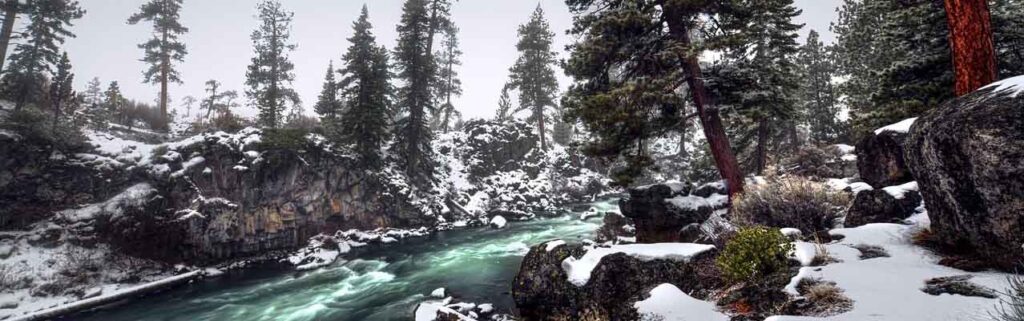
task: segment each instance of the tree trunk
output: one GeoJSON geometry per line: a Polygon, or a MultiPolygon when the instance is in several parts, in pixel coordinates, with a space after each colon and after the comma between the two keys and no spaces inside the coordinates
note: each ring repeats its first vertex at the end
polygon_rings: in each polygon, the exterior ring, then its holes
{"type": "Polygon", "coordinates": [[[2,73],[4,68],[8,50],[14,26],[18,11],[18,0],[6,0],[4,4],[4,21],[2,27],[0,30],[0,73],[2,73]]]}
{"type": "Polygon", "coordinates": [[[538,129],[542,151],[547,151],[546,134],[545,119],[544,110],[543,106],[538,109],[537,117],[538,119],[538,129]]]}
{"type": "Polygon", "coordinates": [[[164,131],[169,129],[168,122],[169,124],[168,109],[168,86],[170,69],[170,58],[166,48],[167,46],[168,36],[167,31],[164,31],[162,35],[163,50],[161,60],[161,76],[160,83],[161,81],[160,104],[161,119],[160,121],[159,130],[164,131]]]}
{"type": "Polygon", "coordinates": [[[991,27],[990,14],[986,0],[945,0],[945,5],[950,33],[950,43],[952,50],[955,75],[955,92],[958,97],[969,93],[995,81],[997,76],[996,59],[991,27]]]}
{"type": "Polygon", "coordinates": [[[665,6],[663,1],[663,17],[667,22],[671,36],[685,48],[679,54],[690,91],[702,125],[704,133],[709,143],[714,160],[721,176],[727,182],[730,200],[743,191],[743,176],[724,129],[718,109],[710,106],[706,94],[700,66],[696,55],[686,52],[691,43],[689,32],[690,28],[683,19],[684,17],[677,7],[672,5],[665,6]]]}
{"type": "Polygon", "coordinates": [[[762,176],[766,167],[767,150],[769,131],[767,119],[763,117],[758,119],[757,136],[757,143],[755,155],[756,167],[756,173],[762,176]]]}

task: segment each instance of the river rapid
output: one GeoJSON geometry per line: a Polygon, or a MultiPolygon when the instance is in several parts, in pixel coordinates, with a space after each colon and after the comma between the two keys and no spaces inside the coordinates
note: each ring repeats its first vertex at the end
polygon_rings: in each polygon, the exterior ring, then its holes
{"type": "MultiPolygon", "coordinates": [[[[428,298],[430,292],[442,286],[465,302],[493,303],[500,313],[509,313],[515,307],[509,289],[523,257],[531,246],[555,239],[574,241],[591,238],[600,223],[600,217],[581,222],[579,212],[571,212],[567,216],[520,222],[510,222],[505,229],[475,228],[439,232],[429,237],[407,239],[398,244],[369,248],[348,254],[333,265],[313,271],[301,272],[279,268],[253,268],[230,272],[221,277],[199,282],[136,300],[67,318],[71,320],[109,321],[126,320],[194,321],[199,320],[269,320],[300,321],[308,320],[369,321],[412,320],[415,306],[428,298]]],[[[602,201],[591,205],[602,212],[617,208],[617,201],[602,201]]]]}

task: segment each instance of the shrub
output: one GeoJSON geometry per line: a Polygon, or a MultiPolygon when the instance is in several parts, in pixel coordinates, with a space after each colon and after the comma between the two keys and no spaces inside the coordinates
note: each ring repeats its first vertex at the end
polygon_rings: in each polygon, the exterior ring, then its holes
{"type": "Polygon", "coordinates": [[[839,218],[843,216],[851,198],[845,193],[833,190],[824,184],[799,177],[786,177],[773,180],[765,184],[753,185],[735,200],[731,212],[734,221],[742,225],[760,225],[783,228],[788,227],[800,229],[804,235],[811,235],[817,232],[831,229],[839,218]]]}
{"type": "Polygon", "coordinates": [[[847,174],[843,170],[844,165],[838,152],[835,147],[827,147],[823,148],[811,145],[809,145],[798,149],[780,161],[780,166],[779,171],[785,173],[799,176],[819,178],[836,178],[843,177],[847,174]]]}
{"type": "Polygon", "coordinates": [[[803,315],[822,317],[833,316],[851,310],[854,302],[843,294],[844,291],[833,282],[828,282],[812,279],[804,279],[799,282],[798,287],[799,292],[804,296],[809,304],[801,314],[803,315]]]}
{"type": "Polygon", "coordinates": [[[260,149],[267,150],[289,150],[294,151],[302,149],[309,145],[309,141],[306,137],[310,132],[304,129],[264,129],[261,142],[259,145],[260,149]]]}
{"type": "Polygon", "coordinates": [[[740,229],[734,237],[726,244],[725,248],[717,259],[717,264],[727,280],[734,282],[758,282],[775,273],[784,270],[788,265],[788,254],[793,251],[794,247],[789,241],[778,229],[762,227],[745,227],[740,229]]]}
{"type": "Polygon", "coordinates": [[[991,314],[993,320],[998,321],[1024,321],[1024,276],[1018,275],[1012,275],[1007,277],[1009,285],[1008,289],[1000,293],[1001,298],[995,312],[991,314]]]}

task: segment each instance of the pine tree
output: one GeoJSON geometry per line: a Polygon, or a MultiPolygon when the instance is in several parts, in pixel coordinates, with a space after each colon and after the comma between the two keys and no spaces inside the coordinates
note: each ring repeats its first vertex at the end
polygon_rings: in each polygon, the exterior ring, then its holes
{"type": "Polygon", "coordinates": [[[53,75],[53,69],[59,62],[61,58],[60,47],[66,39],[75,35],[68,29],[72,25],[72,21],[81,18],[84,14],[77,1],[69,0],[34,0],[27,3],[24,9],[29,21],[21,36],[23,40],[16,45],[13,53],[10,58],[11,66],[4,71],[3,80],[4,90],[7,97],[15,102],[17,111],[28,104],[36,102],[38,98],[43,96],[44,84],[48,76],[53,75]]]}
{"type": "Polygon", "coordinates": [[[434,179],[434,168],[431,143],[431,134],[427,121],[427,113],[433,109],[431,87],[434,78],[435,66],[430,50],[432,38],[432,21],[428,12],[426,0],[407,0],[404,5],[401,21],[398,27],[398,44],[394,53],[398,78],[402,80],[402,86],[398,90],[398,107],[402,116],[396,124],[396,140],[392,147],[398,163],[415,187],[426,188],[434,179]]]}
{"type": "Polygon", "coordinates": [[[182,107],[186,108],[185,109],[185,113],[183,117],[186,119],[186,120],[192,116],[191,112],[193,107],[198,101],[194,96],[188,95],[189,96],[185,96],[182,100],[182,107]]]}
{"type": "Polygon", "coordinates": [[[445,37],[441,44],[441,50],[435,53],[436,63],[438,70],[435,81],[435,96],[436,100],[435,105],[440,107],[435,110],[433,117],[433,128],[441,132],[448,132],[451,128],[455,116],[458,112],[455,108],[452,102],[452,98],[462,95],[461,81],[454,67],[462,65],[460,58],[462,52],[459,48],[459,44],[457,36],[458,29],[453,26],[444,32],[445,37]]]}
{"type": "Polygon", "coordinates": [[[732,103],[737,112],[730,118],[737,150],[749,154],[749,167],[754,173],[761,174],[766,168],[771,146],[776,146],[790,150],[800,145],[795,109],[798,86],[797,69],[793,59],[800,48],[796,40],[801,26],[792,22],[800,13],[791,0],[749,2],[736,20],[741,20],[732,34],[740,40],[728,47],[727,57],[734,62],[738,72],[751,80],[750,85],[739,90],[745,91],[732,103]]]}
{"type": "Polygon", "coordinates": [[[840,109],[832,82],[835,72],[832,57],[828,49],[821,41],[817,32],[811,29],[804,45],[801,49],[796,61],[800,68],[800,79],[802,80],[799,99],[800,105],[798,109],[802,115],[810,131],[809,138],[816,144],[830,144],[839,143],[838,139],[845,134],[844,125],[837,119],[840,109]]]}
{"type": "MultiPolygon", "coordinates": [[[[720,118],[718,109],[711,105],[703,78],[704,73],[696,58],[704,48],[696,45],[691,37],[700,26],[699,17],[718,14],[715,9],[722,9],[700,0],[658,1],[568,0],[567,4],[575,17],[572,32],[579,41],[570,47],[572,54],[564,66],[566,73],[576,80],[562,101],[569,119],[581,121],[592,136],[584,150],[588,155],[606,158],[624,159],[629,166],[614,175],[618,184],[629,184],[653,163],[645,148],[646,143],[665,132],[678,130],[686,104],[679,93],[685,86],[692,99],[720,175],[727,180],[730,196],[743,191],[743,179],[720,118]]],[[[711,44],[719,39],[705,39],[705,43],[711,44]]]]}
{"type": "Polygon", "coordinates": [[[279,2],[275,0],[265,0],[257,5],[258,16],[261,21],[260,26],[251,36],[254,46],[255,55],[246,73],[246,84],[249,88],[245,92],[247,96],[259,110],[259,123],[263,126],[269,128],[277,128],[281,123],[284,112],[289,109],[287,104],[296,105],[301,103],[300,98],[290,84],[295,79],[294,71],[294,65],[287,56],[289,52],[295,50],[296,45],[289,43],[293,13],[284,10],[279,2]]]}
{"type": "Polygon", "coordinates": [[[141,6],[138,12],[129,17],[128,24],[135,25],[142,21],[153,22],[153,38],[137,46],[145,52],[142,60],[149,66],[143,73],[146,83],[159,83],[160,87],[159,107],[161,115],[165,120],[161,126],[160,130],[167,130],[169,95],[169,82],[181,83],[180,75],[173,62],[182,62],[187,53],[186,46],[181,41],[179,37],[189,31],[180,22],[180,13],[182,5],[182,0],[151,0],[141,6]]]}
{"type": "Polygon", "coordinates": [[[339,95],[339,85],[335,78],[335,70],[332,60],[328,67],[322,89],[317,102],[314,106],[314,110],[320,117],[320,121],[327,130],[329,138],[337,140],[336,134],[338,127],[338,120],[342,112],[342,104],[339,95]]]}
{"type": "Polygon", "coordinates": [[[93,128],[100,129],[105,129],[109,118],[107,111],[104,107],[104,94],[101,83],[99,78],[94,77],[87,84],[87,88],[83,95],[83,101],[88,122],[93,128]]]}
{"type": "Polygon", "coordinates": [[[990,13],[988,6],[988,0],[945,0],[945,6],[952,50],[955,75],[955,92],[958,96],[967,94],[986,85],[995,81],[997,76],[996,62],[997,62],[992,33],[990,13]]]}
{"type": "Polygon", "coordinates": [[[527,23],[518,27],[519,40],[516,46],[521,55],[510,70],[512,87],[519,90],[519,109],[524,110],[531,110],[531,115],[528,120],[536,125],[542,151],[548,149],[547,132],[552,120],[547,119],[547,111],[557,106],[555,101],[558,89],[558,85],[553,67],[556,62],[556,53],[551,50],[554,33],[550,31],[550,27],[544,16],[542,8],[538,5],[527,23]]]}
{"type": "Polygon", "coordinates": [[[119,122],[130,127],[130,122],[128,119],[128,114],[123,110],[127,102],[121,93],[119,86],[117,81],[113,81],[109,85],[104,94],[104,105],[107,110],[107,114],[110,115],[119,122]]]}
{"type": "Polygon", "coordinates": [[[389,139],[388,132],[390,103],[390,76],[387,49],[377,46],[369,18],[367,9],[364,5],[360,18],[353,24],[354,34],[349,40],[351,44],[343,58],[344,66],[340,71],[342,77],[339,88],[343,91],[342,96],[346,97],[344,114],[340,119],[341,142],[350,145],[357,156],[357,168],[374,171],[384,167],[383,147],[389,139]]]}
{"type": "Polygon", "coordinates": [[[506,84],[502,89],[501,94],[499,98],[498,107],[496,114],[496,120],[503,121],[511,119],[514,111],[513,108],[509,93],[510,89],[510,85],[506,84]]]}
{"type": "Polygon", "coordinates": [[[14,26],[17,18],[21,10],[20,5],[18,0],[4,0],[2,5],[4,13],[2,28],[0,26],[0,74],[2,74],[5,64],[10,43],[12,39],[14,26]]]}
{"type": "Polygon", "coordinates": [[[62,54],[61,59],[58,64],[56,73],[51,80],[50,87],[50,103],[53,111],[52,130],[56,134],[62,116],[72,116],[72,110],[73,102],[77,95],[73,89],[74,75],[71,71],[72,66],[66,52],[62,54]]]}

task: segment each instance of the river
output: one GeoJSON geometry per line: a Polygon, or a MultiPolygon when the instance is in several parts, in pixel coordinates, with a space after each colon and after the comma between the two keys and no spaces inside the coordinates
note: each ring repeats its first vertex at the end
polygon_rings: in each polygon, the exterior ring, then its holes
{"type": "MultiPolygon", "coordinates": [[[[424,301],[433,289],[444,287],[464,301],[479,303],[493,303],[500,313],[510,313],[514,307],[510,292],[510,286],[529,247],[552,239],[577,240],[592,237],[600,222],[600,217],[581,222],[578,212],[563,217],[539,219],[522,222],[512,222],[504,229],[476,228],[440,232],[425,238],[406,239],[402,243],[363,250],[349,255],[331,266],[309,272],[300,272],[278,268],[252,268],[231,272],[221,277],[199,282],[143,298],[67,318],[74,320],[114,321],[121,320],[187,321],[208,320],[304,320],[373,321],[412,320],[413,312],[418,303],[424,301]]],[[[614,200],[591,204],[603,212],[616,207],[614,200]]]]}

